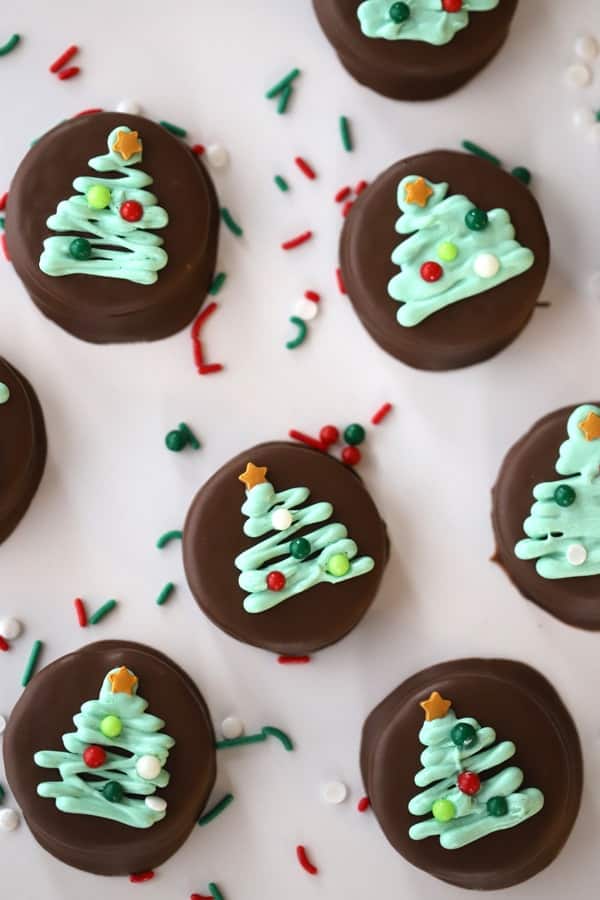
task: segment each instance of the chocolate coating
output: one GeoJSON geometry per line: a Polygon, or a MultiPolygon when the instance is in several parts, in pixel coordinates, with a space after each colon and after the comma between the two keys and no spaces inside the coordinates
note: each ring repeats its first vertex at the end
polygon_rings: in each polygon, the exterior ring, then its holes
{"type": "Polygon", "coordinates": [[[517,179],[485,160],[471,155],[449,151],[436,151],[407,158],[387,169],[361,194],[345,221],[340,240],[340,262],[347,292],[362,323],[377,343],[390,354],[415,368],[431,370],[447,370],[474,364],[493,356],[513,341],[529,321],[545,281],[549,262],[549,239],[539,206],[529,190],[517,179]],[[401,269],[391,261],[392,250],[408,237],[396,233],[395,226],[401,212],[397,203],[397,186],[407,175],[420,175],[436,183],[449,182],[449,194],[464,194],[477,206],[487,210],[501,207],[509,211],[519,243],[533,251],[536,261],[528,271],[494,288],[444,308],[414,327],[403,327],[395,318],[400,305],[388,295],[388,283],[401,269]]]}
{"type": "Polygon", "coordinates": [[[8,781],[34,837],[48,852],[71,866],[100,875],[126,875],[155,868],[176,852],[190,834],[210,795],[216,776],[215,736],[205,702],[196,686],[181,668],[160,652],[141,644],[124,641],[104,641],[91,644],[52,663],[36,674],[12,712],[4,738],[4,761],[8,781]],[[61,812],[52,800],[36,795],[37,784],[47,780],[60,780],[57,771],[39,768],[33,760],[34,752],[44,749],[63,749],[61,736],[74,730],[73,721],[83,702],[97,697],[107,671],[122,665],[129,667],[139,677],[139,694],[150,703],[147,711],[165,721],[165,732],[175,739],[166,767],[171,776],[169,785],[159,792],[168,804],[166,817],[147,829],[138,829],[102,818],[61,812]]]}
{"type": "Polygon", "coordinates": [[[326,36],[335,49],[342,64],[356,80],[383,95],[396,99],[414,101],[427,100],[447,95],[464,85],[491,61],[506,40],[518,0],[502,0],[496,9],[483,13],[471,12],[468,26],[456,34],[450,43],[440,46],[418,41],[401,40],[393,41],[365,36],[362,32],[357,14],[358,0],[313,0],[316,15],[326,36]]]}
{"type": "Polygon", "coordinates": [[[493,499],[492,521],[496,540],[496,559],[523,595],[565,623],[589,630],[600,630],[600,576],[583,576],[561,579],[545,579],[537,573],[534,560],[520,560],[514,553],[516,542],[526,537],[522,527],[534,501],[533,489],[537,483],[561,479],[555,467],[561,445],[567,438],[567,421],[575,406],[560,409],[539,420],[528,433],[513,446],[505,458],[492,493],[493,499]]]}
{"type": "Polygon", "coordinates": [[[47,450],[46,437],[42,411],[36,395],[29,382],[4,359],[0,356],[0,383],[4,383],[10,391],[10,399],[0,406],[0,543],[10,535],[24,515],[36,492],[44,470],[47,450]]]}
{"type": "Polygon", "coordinates": [[[176,333],[191,321],[205,298],[214,273],[219,227],[219,209],[213,184],[203,165],[187,146],[160,126],[144,118],[120,113],[99,113],[69,120],[52,129],[33,146],[20,165],[10,187],[6,218],[6,238],[13,264],[33,300],[42,312],[67,331],[87,341],[98,343],[155,340],[176,333]],[[150,189],[169,215],[169,224],[156,232],[163,238],[168,261],[153,285],[141,285],[122,279],[79,274],[54,277],[44,274],[38,266],[44,239],[52,234],[45,223],[60,201],[76,194],[71,182],[78,176],[94,174],[88,165],[89,158],[106,153],[108,133],[120,124],[138,131],[143,142],[143,158],[139,167],[155,179],[150,189]]]}
{"type": "MultiPolygon", "coordinates": [[[[356,626],[374,600],[389,554],[386,529],[373,502],[356,473],[326,454],[298,444],[276,442],[261,444],[239,454],[214,474],[194,498],[186,519],[183,536],[183,556],[187,579],[198,604],[212,622],[233,637],[246,643],[278,653],[300,655],[321,649],[341,639],[356,626]],[[234,565],[235,556],[258,541],[244,536],[243,526],[246,519],[240,510],[245,498],[245,487],[238,479],[248,461],[268,468],[267,477],[277,491],[300,486],[306,487],[312,492],[307,502],[328,501],[334,506],[330,522],[342,522],[348,528],[348,536],[356,542],[359,556],[370,555],[376,562],[371,572],[338,584],[321,583],[284,601],[266,612],[255,614],[247,613],[242,606],[246,594],[238,585],[239,572],[234,565]]],[[[294,535],[299,538],[311,530],[310,526],[294,535]]]]}
{"type": "Polygon", "coordinates": [[[579,811],[582,783],[582,757],[579,739],[571,717],[551,684],[533,668],[518,662],[490,659],[464,659],[439,664],[413,675],[376,707],[364,725],[361,749],[361,771],[373,810],[389,842],[408,862],[442,880],[467,889],[488,890],[509,887],[530,878],[548,865],[557,855],[567,839],[579,811]],[[407,834],[411,825],[420,820],[408,812],[408,802],[418,791],[413,778],[421,766],[419,758],[423,748],[418,739],[424,715],[419,703],[436,690],[451,701],[458,716],[471,716],[495,729],[498,741],[511,739],[516,745],[516,755],[509,761],[524,771],[524,787],[538,787],[544,795],[544,808],[530,819],[510,829],[497,832],[457,850],[444,850],[436,836],[415,842],[407,834]]]}

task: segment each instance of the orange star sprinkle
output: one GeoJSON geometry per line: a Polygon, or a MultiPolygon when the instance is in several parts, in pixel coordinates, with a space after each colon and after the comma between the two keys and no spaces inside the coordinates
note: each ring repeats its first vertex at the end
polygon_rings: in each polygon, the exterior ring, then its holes
{"type": "Polygon", "coordinates": [[[433,190],[427,183],[423,177],[419,177],[415,181],[407,183],[405,187],[405,203],[414,204],[425,209],[429,199],[433,194],[433,190]]]}
{"type": "Polygon", "coordinates": [[[600,417],[597,413],[590,411],[584,420],[579,423],[579,427],[585,436],[586,441],[592,441],[600,438],[600,417]]]}
{"type": "Polygon", "coordinates": [[[126,162],[134,155],[142,151],[142,144],[138,136],[138,131],[119,131],[116,139],[112,147],[113,151],[119,153],[126,162]]]}
{"type": "Polygon", "coordinates": [[[122,693],[132,695],[134,689],[138,683],[138,678],[129,671],[125,666],[121,666],[117,671],[112,673],[108,676],[111,686],[112,693],[122,693]]]}
{"type": "Polygon", "coordinates": [[[245,484],[247,490],[250,490],[256,486],[265,482],[266,481],[267,467],[257,467],[252,462],[248,462],[246,468],[245,472],[238,476],[238,479],[245,484]]]}
{"type": "Polygon", "coordinates": [[[425,712],[426,721],[432,721],[446,716],[449,710],[452,705],[452,701],[444,699],[437,691],[433,691],[427,700],[419,703],[425,712]]]}

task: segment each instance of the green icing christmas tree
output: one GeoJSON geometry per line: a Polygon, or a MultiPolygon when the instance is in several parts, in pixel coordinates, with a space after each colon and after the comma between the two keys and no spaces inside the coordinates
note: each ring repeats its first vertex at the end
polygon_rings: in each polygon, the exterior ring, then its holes
{"type": "Polygon", "coordinates": [[[600,575],[600,408],[592,405],[583,405],[574,410],[569,418],[567,427],[568,439],[561,445],[556,466],[557,472],[565,477],[555,481],[537,484],[533,492],[536,501],[523,527],[527,538],[520,541],[515,548],[516,556],[524,560],[537,559],[536,568],[540,576],[549,579],[600,575]]]}
{"type": "Polygon", "coordinates": [[[89,160],[89,167],[100,173],[119,173],[116,177],[97,177],[83,176],[75,179],[73,186],[79,193],[59,203],[55,214],[49,217],[47,224],[50,229],[62,234],[46,238],[40,260],[40,269],[49,276],[80,274],[123,279],[146,285],[156,282],[157,272],[166,265],[168,257],[162,246],[163,239],[149,230],[163,228],[168,224],[168,214],[157,203],[157,198],[145,188],[153,183],[153,179],[135,166],[141,162],[143,149],[138,133],[120,125],[108,135],[108,153],[89,160]]]}
{"type": "Polygon", "coordinates": [[[444,45],[451,41],[457,32],[468,26],[471,12],[485,12],[496,8],[501,0],[406,0],[402,3],[395,0],[366,0],[358,5],[358,16],[363,33],[368,37],[392,40],[406,40],[421,41],[436,45],[444,45]]]}
{"type": "Polygon", "coordinates": [[[525,776],[515,765],[498,769],[516,753],[515,745],[509,741],[496,742],[496,733],[491,727],[483,727],[473,718],[458,719],[451,708],[451,702],[435,691],[421,704],[427,716],[418,738],[426,748],[421,755],[422,768],[415,777],[415,784],[424,789],[410,800],[408,810],[415,816],[432,816],[411,826],[408,834],[414,841],[437,835],[444,849],[457,849],[495,832],[515,827],[539,812],[544,804],[543,794],[536,788],[520,789],[525,776]],[[495,768],[495,773],[485,780],[480,779],[481,774],[495,768]]]}
{"type": "Polygon", "coordinates": [[[261,613],[296,595],[322,582],[336,584],[370,572],[375,564],[371,557],[357,557],[358,547],[349,537],[346,527],[342,523],[328,522],[333,513],[333,506],[325,501],[302,506],[310,496],[310,491],[302,486],[277,493],[266,478],[267,468],[248,463],[246,470],[239,478],[247,486],[246,499],[241,512],[249,518],[244,526],[244,534],[254,538],[270,535],[237,556],[234,563],[240,571],[239,584],[248,594],[244,602],[244,609],[250,613],[261,613]],[[309,526],[325,522],[329,523],[307,533],[297,534],[309,526]]]}
{"type": "Polygon", "coordinates": [[[165,817],[167,804],[162,798],[155,796],[156,790],[167,786],[170,777],[163,767],[175,740],[162,732],[165,722],[145,712],[148,702],[136,695],[138,678],[125,667],[110,671],[103,682],[98,700],[87,701],[82,705],[80,713],[74,717],[75,732],[64,735],[62,739],[66,752],[48,750],[37,752],[33,759],[40,768],[58,768],[61,780],[39,783],[37,791],[40,796],[55,799],[56,807],[63,812],[95,816],[138,828],[148,828],[165,817]],[[106,746],[126,753],[108,752],[106,746]]]}
{"type": "Polygon", "coordinates": [[[411,236],[399,244],[392,255],[392,260],[402,271],[392,278],[388,286],[390,297],[402,304],[397,313],[398,323],[411,328],[445,307],[491,289],[525,272],[534,264],[534,253],[517,242],[509,213],[501,208],[487,211],[478,208],[464,195],[447,196],[449,186],[445,183],[435,184],[420,176],[406,176],[400,183],[398,189],[398,204],[402,212],[396,226],[398,233],[411,236]]]}

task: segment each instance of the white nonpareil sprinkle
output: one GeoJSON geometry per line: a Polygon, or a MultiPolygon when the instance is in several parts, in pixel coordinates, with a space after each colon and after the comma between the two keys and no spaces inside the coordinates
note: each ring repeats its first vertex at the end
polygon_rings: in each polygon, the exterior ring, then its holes
{"type": "Polygon", "coordinates": [[[575,44],[575,52],[578,57],[586,62],[593,62],[596,58],[600,50],[600,46],[597,39],[591,35],[582,35],[577,38],[575,44]]]}
{"type": "Polygon", "coordinates": [[[583,545],[579,544],[571,544],[567,550],[567,561],[573,566],[579,566],[584,564],[587,559],[587,551],[583,545]]]}
{"type": "Polygon", "coordinates": [[[576,88],[580,88],[589,85],[592,79],[592,73],[589,67],[584,63],[575,63],[568,67],[565,73],[565,79],[568,86],[576,88]]]}
{"type": "Polygon", "coordinates": [[[235,739],[241,737],[244,733],[245,730],[244,725],[241,719],[235,716],[229,716],[224,719],[221,725],[221,733],[224,739],[229,740],[235,739]]]}
{"type": "Polygon", "coordinates": [[[20,817],[18,811],[11,809],[0,810],[0,829],[6,831],[14,831],[18,826],[20,822],[20,817]]]}
{"type": "Polygon", "coordinates": [[[18,619],[11,617],[0,619],[0,635],[10,641],[14,640],[20,636],[23,630],[22,624],[18,619]]]}
{"type": "Polygon", "coordinates": [[[215,168],[224,168],[229,162],[229,154],[226,148],[220,144],[211,144],[206,147],[205,152],[205,156],[209,164],[210,165],[215,168]]]}
{"type": "Polygon", "coordinates": [[[348,795],[348,791],[347,787],[344,783],[337,781],[332,781],[323,785],[321,789],[321,794],[323,801],[329,804],[336,805],[343,803],[346,799],[348,795]]]}

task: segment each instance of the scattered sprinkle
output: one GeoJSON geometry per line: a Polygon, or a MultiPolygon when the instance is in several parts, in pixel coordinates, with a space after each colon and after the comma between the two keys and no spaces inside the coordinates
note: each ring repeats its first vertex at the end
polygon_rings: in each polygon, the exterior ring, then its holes
{"type": "Polygon", "coordinates": [[[43,647],[42,641],[36,640],[33,644],[27,664],[20,684],[24,687],[28,685],[32,678],[37,664],[40,653],[43,647]]]}
{"type": "Polygon", "coordinates": [[[292,350],[298,348],[305,340],[309,329],[303,319],[295,315],[290,317],[290,322],[295,325],[298,331],[297,336],[286,343],[287,349],[292,350]]]}
{"type": "Polygon", "coordinates": [[[358,801],[357,805],[357,809],[359,813],[363,813],[367,811],[370,807],[370,801],[368,797],[364,796],[358,801]]]}
{"type": "MultiPolygon", "coordinates": [[[[3,802],[4,796],[5,796],[5,792],[3,787],[1,783],[0,784],[0,803],[3,802]]],[[[4,722],[4,726],[2,727],[2,731],[3,733],[6,723],[6,722],[2,716],[2,721],[4,722]]]]}
{"type": "Polygon", "coordinates": [[[164,120],[160,120],[158,125],[160,125],[172,134],[180,138],[185,138],[187,135],[187,131],[182,127],[164,120]]]}
{"type": "Polygon", "coordinates": [[[198,370],[200,375],[206,375],[213,374],[219,372],[223,370],[223,364],[204,364],[200,365],[198,370]]]}
{"type": "Polygon", "coordinates": [[[468,140],[462,140],[462,147],[469,152],[479,157],[487,160],[495,165],[500,167],[502,164],[499,158],[489,152],[475,143],[468,140]]]}
{"type": "Polygon", "coordinates": [[[344,148],[347,152],[351,152],[353,149],[353,145],[349,121],[346,116],[340,116],[339,123],[341,139],[344,148]]]}
{"type": "Polygon", "coordinates": [[[344,203],[344,205],[342,209],[342,215],[345,219],[354,205],[354,201],[350,200],[349,200],[344,203]]]}
{"type": "Polygon", "coordinates": [[[55,74],[59,72],[78,52],[78,45],[70,45],[49,67],[49,72],[55,74]]]}
{"type": "Polygon", "coordinates": [[[286,751],[290,752],[294,749],[292,741],[287,734],[280,729],[270,726],[263,726],[262,732],[265,737],[270,736],[275,738],[281,742],[286,751]]]}
{"type": "Polygon", "coordinates": [[[222,813],[234,800],[234,796],[230,793],[228,793],[213,807],[199,819],[197,824],[200,826],[204,826],[210,823],[222,813]]]}
{"type": "Polygon", "coordinates": [[[277,113],[280,115],[285,114],[287,110],[289,102],[293,92],[293,89],[291,85],[288,85],[281,93],[278,101],[277,108],[277,113]]]}
{"type": "Polygon", "coordinates": [[[0,211],[4,211],[6,207],[6,203],[8,199],[8,192],[4,192],[0,197],[0,211]]]}
{"type": "Polygon", "coordinates": [[[19,34],[15,33],[6,41],[4,45],[0,46],[0,56],[4,56],[7,55],[15,49],[19,43],[21,38],[19,34]]]}
{"type": "Polygon", "coordinates": [[[171,582],[168,582],[162,589],[158,596],[156,600],[156,604],[160,606],[164,605],[168,600],[175,589],[175,585],[171,582]]]}
{"type": "Polygon", "coordinates": [[[117,599],[110,599],[105,603],[94,613],[89,618],[89,624],[93,625],[97,624],[117,606],[117,599]]]}
{"type": "Polygon", "coordinates": [[[322,451],[326,449],[321,441],[317,440],[306,434],[292,428],[288,433],[289,437],[315,449],[322,451]]]}
{"type": "Polygon", "coordinates": [[[319,306],[318,302],[315,302],[304,297],[302,297],[297,302],[294,309],[295,315],[305,322],[313,320],[318,314],[319,310],[319,306]]]}
{"type": "Polygon", "coordinates": [[[292,741],[286,733],[279,729],[272,726],[264,726],[260,732],[254,734],[241,736],[234,738],[221,740],[216,743],[216,749],[225,749],[238,746],[263,742],[270,736],[275,738],[280,741],[286,751],[290,752],[294,749],[292,741]]]}
{"type": "Polygon", "coordinates": [[[367,181],[363,179],[363,180],[359,181],[354,189],[354,191],[357,196],[361,194],[368,186],[368,182],[367,181]]]}
{"type": "Polygon", "coordinates": [[[0,236],[0,243],[5,260],[9,262],[12,260],[9,253],[7,244],[6,240],[6,236],[3,232],[0,236]]]}
{"type": "MultiPolygon", "coordinates": [[[[6,718],[2,715],[0,715],[0,736],[4,733],[6,726],[6,718]]],[[[4,791],[0,783],[0,803],[3,801],[4,791]]]]}
{"type": "Polygon", "coordinates": [[[241,719],[235,716],[229,716],[222,721],[221,728],[221,733],[224,739],[233,739],[242,736],[244,733],[244,725],[241,719]]]}
{"type": "Polygon", "coordinates": [[[103,112],[103,108],[89,108],[82,110],[75,114],[72,118],[77,118],[98,113],[103,112]]]}
{"type": "Polygon", "coordinates": [[[600,45],[595,37],[591,35],[581,35],[576,40],[574,49],[577,56],[587,62],[593,62],[600,52],[600,45]]]}
{"type": "Polygon", "coordinates": [[[528,187],[531,183],[532,177],[530,170],[523,166],[519,166],[514,168],[511,172],[512,175],[528,187]]]}
{"type": "Polygon", "coordinates": [[[159,537],[157,541],[156,545],[158,549],[162,549],[173,540],[180,540],[183,536],[181,530],[170,530],[159,537]]]}
{"type": "Polygon", "coordinates": [[[150,870],[145,872],[131,874],[129,877],[130,883],[141,883],[146,882],[152,880],[155,876],[154,871],[150,870]]]}
{"type": "Polygon", "coordinates": [[[192,431],[186,423],[179,423],[178,428],[169,432],[165,438],[165,444],[168,449],[173,452],[181,452],[185,447],[190,446],[195,450],[201,449],[200,443],[192,431]]]}
{"type": "Polygon", "coordinates": [[[298,656],[280,655],[278,658],[278,663],[284,665],[295,665],[306,664],[310,663],[311,659],[309,655],[302,656],[298,656]]]}
{"type": "Polygon", "coordinates": [[[307,230],[301,234],[281,244],[281,248],[286,251],[289,250],[294,249],[301,245],[305,243],[312,238],[313,234],[312,230],[307,230]]]}
{"type": "Polygon", "coordinates": [[[343,202],[345,200],[350,196],[351,192],[351,188],[348,186],[344,186],[338,190],[334,197],[334,201],[337,203],[343,202]]]}
{"type": "Polygon", "coordinates": [[[272,99],[275,97],[291,84],[301,73],[298,68],[294,68],[285,76],[271,88],[266,92],[265,97],[268,99],[272,99]]]}
{"type": "Polygon", "coordinates": [[[315,303],[319,303],[321,298],[320,294],[312,290],[306,290],[304,294],[305,298],[315,303]]]}
{"type": "Polygon", "coordinates": [[[137,101],[125,98],[118,102],[116,107],[116,111],[127,114],[136,115],[141,114],[141,105],[137,101]]]}
{"type": "Polygon", "coordinates": [[[274,181],[277,187],[283,192],[289,192],[289,185],[283,176],[279,175],[274,176],[274,181]]]}
{"type": "Polygon", "coordinates": [[[83,600],[81,598],[75,598],[74,603],[78,620],[80,627],[86,627],[88,623],[87,616],[83,600]]]}
{"type": "Polygon", "coordinates": [[[208,887],[213,900],[224,900],[224,897],[218,887],[215,883],[209,883],[208,887]]]}
{"type": "Polygon", "coordinates": [[[231,214],[227,208],[223,207],[221,210],[221,217],[224,223],[231,232],[235,235],[239,237],[243,235],[243,230],[233,218],[231,214]]]}
{"type": "Polygon", "coordinates": [[[208,146],[205,151],[207,160],[211,166],[217,169],[223,168],[227,166],[230,158],[227,149],[221,144],[214,143],[208,146]]]}
{"type": "Polygon", "coordinates": [[[311,875],[318,875],[318,869],[310,861],[307,855],[306,849],[302,845],[298,845],[296,849],[296,853],[298,861],[305,871],[306,871],[311,875]]]}
{"type": "Polygon", "coordinates": [[[193,345],[194,360],[198,371],[200,375],[206,375],[221,371],[224,367],[220,364],[212,364],[208,365],[204,363],[202,345],[199,339],[199,332],[204,323],[214,312],[218,307],[217,302],[212,302],[198,315],[191,328],[191,334],[193,345]]]}
{"type": "Polygon", "coordinates": [[[2,635],[0,635],[0,651],[6,652],[10,649],[10,645],[2,635]]]}
{"type": "Polygon", "coordinates": [[[391,411],[393,407],[391,403],[387,402],[388,403],[383,404],[371,418],[371,423],[374,425],[379,425],[383,420],[391,411]]]}
{"type": "Polygon", "coordinates": [[[348,795],[348,788],[343,782],[337,781],[333,781],[323,785],[321,789],[321,796],[324,802],[333,805],[338,805],[344,802],[348,795]]]}
{"type": "Polygon", "coordinates": [[[218,294],[222,288],[226,280],[227,276],[225,272],[219,272],[214,278],[208,292],[212,297],[218,294]]]}
{"type": "Polygon", "coordinates": [[[338,289],[341,294],[346,295],[346,290],[344,281],[342,273],[339,267],[336,270],[336,278],[338,289]]]}
{"type": "Polygon", "coordinates": [[[20,620],[14,617],[7,617],[0,620],[0,635],[9,641],[16,640],[23,633],[23,626],[20,620]]]}
{"type": "Polygon", "coordinates": [[[190,147],[192,154],[193,153],[198,156],[202,156],[205,152],[206,147],[202,144],[195,144],[190,147]]]}
{"type": "Polygon", "coordinates": [[[80,68],[76,66],[72,66],[67,68],[60,71],[57,76],[61,81],[68,80],[76,76],[81,72],[80,68]]]}
{"type": "Polygon", "coordinates": [[[311,180],[315,180],[317,176],[314,170],[303,158],[298,156],[294,160],[295,164],[306,177],[311,180]]]}
{"type": "Polygon", "coordinates": [[[568,66],[565,72],[565,79],[567,86],[575,88],[581,88],[589,85],[592,80],[592,72],[588,65],[582,62],[568,66]]]}
{"type": "Polygon", "coordinates": [[[7,809],[0,811],[0,830],[9,831],[14,831],[18,826],[20,822],[20,817],[18,811],[11,809],[7,809]]]}

